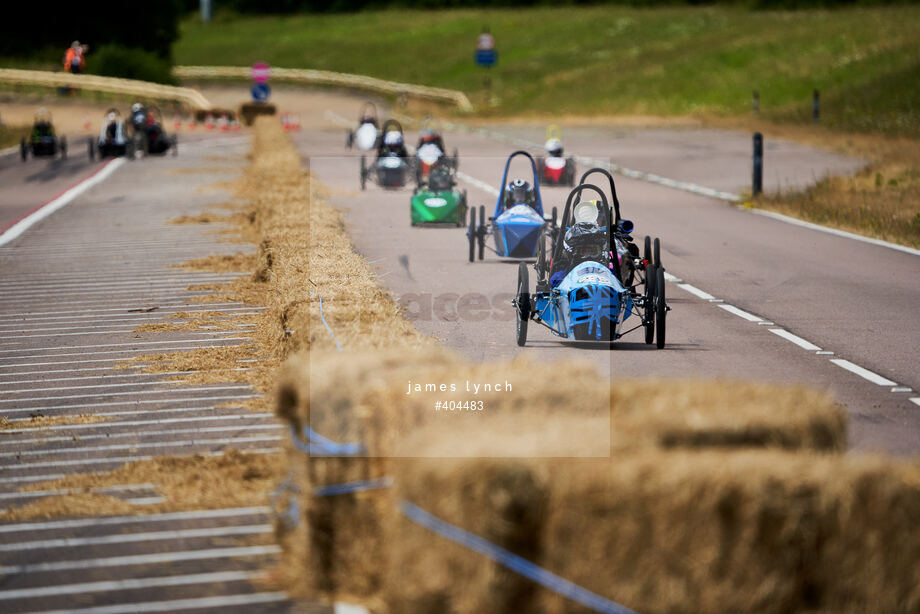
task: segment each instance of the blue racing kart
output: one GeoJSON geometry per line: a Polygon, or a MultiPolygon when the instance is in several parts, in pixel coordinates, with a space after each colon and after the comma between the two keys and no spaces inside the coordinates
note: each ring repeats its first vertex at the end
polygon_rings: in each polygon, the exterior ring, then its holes
{"type": "Polygon", "coordinates": [[[591,341],[611,343],[629,332],[644,327],[646,344],[655,343],[660,350],[665,344],[667,307],[663,266],[660,262],[660,243],[656,240],[653,254],[648,236],[645,242],[645,254],[641,257],[631,238],[632,222],[622,219],[612,175],[602,169],[592,169],[583,175],[581,182],[568,196],[558,232],[540,242],[535,269],[538,276],[535,291],[531,294],[527,265],[520,262],[516,295],[512,302],[516,311],[516,332],[518,346],[525,346],[529,321],[544,325],[556,336],[575,341],[591,341]],[[584,182],[591,173],[602,173],[609,178],[613,207],[599,187],[584,182]],[[580,201],[583,191],[593,192],[599,197],[594,200],[580,201]],[[639,320],[629,329],[629,317],[639,320]],[[546,246],[551,237],[551,247],[546,246]]]}
{"type": "Polygon", "coordinates": [[[495,205],[494,215],[486,219],[484,206],[479,206],[479,220],[477,225],[476,209],[470,209],[469,225],[467,234],[469,246],[469,261],[473,263],[478,249],[478,259],[483,260],[487,236],[492,235],[495,248],[489,248],[502,258],[535,258],[541,237],[555,228],[556,210],[553,209],[551,217],[545,218],[540,192],[537,168],[533,157],[525,151],[516,151],[507,158],[502,178],[502,187],[495,205]],[[507,184],[511,161],[518,156],[523,156],[529,160],[532,172],[533,185],[519,178],[507,184]]]}

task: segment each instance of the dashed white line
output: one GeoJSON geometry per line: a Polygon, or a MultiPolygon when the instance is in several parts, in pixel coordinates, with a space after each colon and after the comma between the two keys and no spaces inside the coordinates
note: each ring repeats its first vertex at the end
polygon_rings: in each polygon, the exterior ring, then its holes
{"type": "MultiPolygon", "coordinates": [[[[122,464],[130,462],[153,460],[155,457],[148,455],[137,455],[139,456],[116,457],[103,457],[87,459],[69,459],[65,462],[67,466],[85,465],[101,465],[122,464]]],[[[33,462],[21,464],[8,465],[4,466],[4,470],[30,469],[45,467],[60,467],[62,463],[59,459],[55,461],[39,462],[33,462]]],[[[249,454],[267,454],[279,452],[281,448],[247,448],[240,451],[249,454]]],[[[223,451],[205,451],[201,452],[195,452],[195,455],[206,456],[223,456],[223,451]]],[[[2,478],[0,483],[8,481],[8,478],[2,478]]]]}
{"type": "Polygon", "coordinates": [[[909,401],[919,406],[920,406],[920,397],[911,397],[913,398],[909,398],[909,401]]]}
{"type": "Polygon", "coordinates": [[[246,443],[270,443],[283,439],[279,436],[254,436],[248,437],[207,439],[176,441],[149,442],[145,443],[133,442],[126,444],[117,444],[101,446],[82,446],[67,448],[59,448],[4,452],[0,453],[0,458],[14,458],[44,456],[50,456],[60,454],[106,452],[142,449],[173,448],[209,445],[224,445],[246,443]]]}
{"type": "Polygon", "coordinates": [[[120,556],[101,558],[49,562],[0,567],[0,574],[23,574],[82,569],[92,569],[138,565],[173,563],[186,561],[267,556],[281,553],[280,547],[275,545],[268,546],[252,546],[217,548],[120,556]]]}
{"type": "MultiPolygon", "coordinates": [[[[133,438],[196,434],[234,432],[248,432],[266,430],[278,430],[284,427],[279,424],[239,424],[228,427],[205,427],[167,430],[141,431],[129,431],[106,433],[91,435],[80,435],[75,438],[79,441],[87,441],[100,439],[113,440],[120,438],[133,438]]],[[[25,439],[0,439],[0,448],[13,445],[38,444],[46,444],[58,442],[74,441],[74,436],[44,437],[25,439]]],[[[194,442],[200,444],[221,441],[204,439],[194,442]]],[[[42,451],[30,451],[29,454],[41,455],[42,451]]],[[[4,431],[5,436],[15,431],[4,431]]],[[[136,445],[128,447],[140,447],[136,445]]]]}
{"type": "Polygon", "coordinates": [[[759,317],[742,310],[729,304],[719,304],[718,306],[722,309],[726,311],[744,319],[751,322],[759,322],[763,319],[759,317]]]}
{"type": "MultiPolygon", "coordinates": [[[[55,411],[74,409],[82,409],[98,407],[125,406],[129,407],[152,404],[161,405],[171,403],[200,402],[207,402],[206,406],[196,407],[150,409],[137,413],[153,413],[183,411],[203,411],[213,409],[211,401],[234,401],[260,397],[260,394],[249,394],[247,395],[226,395],[203,397],[189,397],[165,399],[105,402],[101,403],[82,403],[71,405],[62,405],[38,407],[6,409],[0,411],[0,415],[5,416],[12,413],[55,411]]],[[[113,413],[106,414],[93,414],[96,415],[125,415],[121,413],[113,413]]],[[[183,392],[183,389],[176,389],[175,392],[183,392]]]]}
{"type": "Polygon", "coordinates": [[[830,362],[867,380],[878,385],[885,386],[895,386],[897,383],[844,359],[831,359],[830,362]]]}
{"type": "Polygon", "coordinates": [[[279,592],[255,593],[184,599],[156,602],[141,602],[64,610],[42,611],[41,614],[143,614],[157,612],[174,612],[184,610],[210,610],[233,606],[241,606],[285,601],[289,598],[283,593],[279,592]]]}
{"type": "MultiPolygon", "coordinates": [[[[37,401],[60,400],[84,398],[115,397],[113,396],[165,394],[175,393],[177,391],[173,386],[158,390],[139,390],[107,393],[95,392],[84,394],[55,396],[33,397],[20,396],[14,399],[0,399],[0,403],[17,403],[37,401]]],[[[250,390],[249,384],[239,384],[237,385],[196,387],[188,388],[182,388],[181,392],[198,392],[228,390],[250,390]]]]}
{"type": "Polygon", "coordinates": [[[806,350],[813,351],[821,351],[821,348],[806,340],[786,330],[777,328],[770,328],[769,331],[781,337],[806,350]]]}
{"type": "Polygon", "coordinates": [[[266,506],[256,507],[228,508],[209,510],[198,510],[138,515],[100,517],[80,519],[30,522],[14,524],[0,524],[0,533],[29,532],[76,528],[92,526],[107,526],[180,520],[227,518],[243,516],[264,515],[270,513],[270,508],[266,506]]]}
{"type": "Polygon", "coordinates": [[[680,283],[678,287],[695,296],[704,300],[711,300],[715,298],[712,295],[690,284],[686,283],[680,283]]]}
{"type": "Polygon", "coordinates": [[[256,576],[256,572],[225,571],[208,573],[115,580],[63,585],[57,585],[18,589],[0,590],[0,600],[35,598],[53,596],[141,589],[145,588],[168,587],[225,582],[234,582],[250,580],[256,576]]]}
{"type": "MultiPolygon", "coordinates": [[[[0,350],[0,353],[9,354],[14,353],[59,350],[69,350],[89,348],[110,347],[130,347],[134,348],[144,345],[164,345],[186,343],[205,343],[215,341],[237,341],[250,340],[250,337],[229,337],[220,339],[189,339],[166,341],[139,341],[128,343],[93,344],[89,345],[69,346],[62,346],[35,348],[0,350]]],[[[11,357],[10,359],[15,359],[15,357],[11,357]]]]}
{"type": "Polygon", "coordinates": [[[131,543],[150,541],[177,540],[196,538],[223,537],[238,535],[257,535],[271,532],[272,528],[269,524],[214,527],[133,533],[122,533],[101,536],[64,538],[8,543],[0,544],[0,552],[19,552],[35,550],[109,544],[131,543]]]}

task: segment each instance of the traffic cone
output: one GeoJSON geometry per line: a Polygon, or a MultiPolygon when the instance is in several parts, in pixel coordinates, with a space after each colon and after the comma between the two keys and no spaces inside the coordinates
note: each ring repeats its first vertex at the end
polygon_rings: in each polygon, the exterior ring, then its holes
{"type": "Polygon", "coordinates": [[[217,124],[220,131],[229,131],[229,120],[226,114],[224,114],[219,117],[217,124]]]}
{"type": "Polygon", "coordinates": [[[205,118],[204,125],[207,130],[213,130],[215,126],[215,122],[212,114],[207,114],[205,118]]]}

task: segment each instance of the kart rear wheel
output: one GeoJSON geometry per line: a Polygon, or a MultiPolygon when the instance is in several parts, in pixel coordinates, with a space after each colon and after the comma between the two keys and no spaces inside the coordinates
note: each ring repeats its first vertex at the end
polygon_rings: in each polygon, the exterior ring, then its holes
{"type": "Polygon", "coordinates": [[[643,250],[643,259],[649,263],[652,263],[651,236],[645,236],[643,250]]]}
{"type": "Polygon", "coordinates": [[[659,350],[665,348],[667,307],[666,304],[666,289],[663,268],[656,268],[655,298],[655,312],[656,346],[659,350]]]}
{"type": "Polygon", "coordinates": [[[575,181],[576,169],[574,159],[570,157],[567,159],[568,179],[568,186],[573,188],[575,181]]]}
{"type": "Polygon", "coordinates": [[[469,226],[468,230],[469,248],[469,262],[475,262],[475,251],[477,231],[476,224],[476,210],[475,207],[469,209],[469,226]]]}
{"type": "Polygon", "coordinates": [[[516,330],[517,346],[523,346],[526,344],[528,321],[530,317],[530,306],[529,277],[526,263],[521,262],[519,266],[518,285],[516,299],[516,330]]]}
{"type": "Polygon", "coordinates": [[[66,137],[62,136],[60,140],[60,145],[59,145],[61,153],[61,159],[64,160],[67,158],[67,144],[66,137]]]}
{"type": "Polygon", "coordinates": [[[657,268],[661,268],[660,249],[660,240],[656,237],[653,243],[653,259],[654,263],[657,268]]]}
{"type": "Polygon", "coordinates": [[[458,149],[454,147],[453,153],[453,157],[452,161],[454,170],[458,170],[459,164],[458,149]]]}
{"type": "Polygon", "coordinates": [[[467,203],[467,194],[466,190],[463,190],[460,201],[459,209],[457,217],[457,227],[462,227],[466,219],[467,211],[468,208],[467,203]]]}
{"type": "Polygon", "coordinates": [[[367,171],[367,167],[366,156],[361,156],[360,167],[360,179],[361,189],[363,192],[366,188],[367,171]]]}
{"type": "Polygon", "coordinates": [[[21,158],[23,162],[27,160],[28,154],[28,147],[25,138],[21,138],[20,149],[21,158]]]}
{"type": "Polygon", "coordinates": [[[481,205],[479,209],[480,228],[477,233],[478,243],[478,260],[484,260],[485,234],[484,230],[485,224],[485,208],[481,205]]]}
{"type": "Polygon", "coordinates": [[[655,265],[649,264],[646,269],[644,300],[644,309],[645,343],[651,345],[655,339],[655,325],[656,311],[655,307],[656,278],[657,275],[655,265]]]}
{"type": "Polygon", "coordinates": [[[95,159],[95,145],[92,138],[87,139],[88,149],[88,156],[91,161],[95,159]]]}
{"type": "Polygon", "coordinates": [[[551,211],[552,225],[554,227],[556,227],[558,223],[558,214],[557,207],[553,206],[551,211]]]}
{"type": "Polygon", "coordinates": [[[351,149],[353,145],[353,135],[352,131],[346,129],[346,148],[351,149]]]}
{"type": "Polygon", "coordinates": [[[172,149],[172,155],[177,157],[178,153],[178,138],[176,134],[173,134],[171,138],[170,142],[172,149]]]}

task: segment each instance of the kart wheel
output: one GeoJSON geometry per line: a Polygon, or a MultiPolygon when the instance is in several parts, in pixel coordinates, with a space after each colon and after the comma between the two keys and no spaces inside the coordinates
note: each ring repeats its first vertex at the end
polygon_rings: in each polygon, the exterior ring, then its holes
{"type": "Polygon", "coordinates": [[[352,149],[353,145],[353,133],[349,130],[346,129],[346,146],[348,149],[352,149]]]}
{"type": "Polygon", "coordinates": [[[172,149],[172,155],[177,157],[178,153],[178,136],[175,134],[173,134],[170,141],[172,149]]]}
{"type": "Polygon", "coordinates": [[[544,232],[538,240],[535,268],[537,275],[537,289],[540,290],[540,286],[546,281],[546,244],[547,236],[544,232]]]}
{"type": "Polygon", "coordinates": [[[87,140],[88,146],[88,156],[91,161],[95,160],[95,145],[91,137],[87,140]]]}
{"type": "Polygon", "coordinates": [[[363,192],[366,188],[367,170],[366,156],[361,156],[360,167],[360,179],[361,189],[363,192]]]}
{"type": "Polygon", "coordinates": [[[553,206],[551,211],[552,223],[552,227],[556,227],[558,223],[558,214],[557,207],[553,206]]]}
{"type": "Polygon", "coordinates": [[[643,253],[643,259],[647,261],[648,263],[652,263],[651,238],[650,236],[645,236],[644,240],[643,253]]]}
{"type": "Polygon", "coordinates": [[[653,260],[654,264],[657,268],[661,268],[660,249],[660,240],[656,237],[653,243],[653,260]]]}
{"type": "Polygon", "coordinates": [[[133,139],[129,139],[125,146],[125,155],[129,160],[133,161],[135,158],[135,147],[133,139]]]}
{"type": "Polygon", "coordinates": [[[61,159],[64,160],[67,158],[67,144],[66,137],[61,137],[60,142],[61,159]]]}
{"type": "Polygon", "coordinates": [[[567,161],[568,177],[568,186],[573,188],[575,181],[576,169],[574,159],[570,157],[567,161]]]}
{"type": "Polygon", "coordinates": [[[453,167],[455,171],[458,170],[459,166],[459,161],[458,152],[457,148],[454,148],[453,153],[453,167]]]}
{"type": "Polygon", "coordinates": [[[517,346],[523,346],[526,344],[528,321],[530,317],[530,306],[529,277],[526,264],[522,262],[519,266],[518,285],[516,299],[516,328],[517,346]]]}
{"type": "Polygon", "coordinates": [[[457,227],[462,227],[466,219],[468,206],[467,205],[467,193],[465,189],[462,193],[458,209],[457,220],[457,227]]]}
{"type": "Polygon", "coordinates": [[[663,268],[656,268],[655,298],[655,312],[656,346],[659,350],[665,348],[667,307],[666,304],[666,289],[663,268]]]}
{"type": "Polygon", "coordinates": [[[477,234],[476,219],[476,209],[472,207],[469,211],[469,225],[468,229],[469,249],[469,262],[475,262],[475,249],[477,234]]]}
{"type": "Polygon", "coordinates": [[[645,340],[646,344],[653,344],[655,335],[655,322],[656,312],[655,308],[656,270],[653,264],[649,264],[646,270],[646,278],[644,296],[644,312],[645,340]]]}
{"type": "Polygon", "coordinates": [[[28,154],[28,147],[24,138],[22,138],[20,146],[20,150],[21,158],[23,162],[27,160],[28,154]]]}
{"type": "Polygon", "coordinates": [[[479,208],[480,228],[478,234],[478,256],[479,260],[484,260],[485,234],[485,208],[481,205],[479,208]]]}

